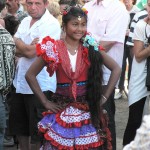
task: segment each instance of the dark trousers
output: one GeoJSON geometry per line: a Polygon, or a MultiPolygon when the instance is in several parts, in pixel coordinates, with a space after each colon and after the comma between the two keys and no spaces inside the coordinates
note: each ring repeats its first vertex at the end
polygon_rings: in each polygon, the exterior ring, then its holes
{"type": "Polygon", "coordinates": [[[135,134],[136,136],[136,131],[140,126],[142,121],[143,111],[146,99],[146,97],[143,98],[137,102],[133,104],[129,107],[129,116],[126,128],[124,133],[123,142],[123,146],[127,145],[128,144],[133,140],[134,140],[135,134]]]}
{"type": "MultiPolygon", "coordinates": [[[[43,140],[39,134],[37,124],[43,117],[42,114],[42,112],[46,111],[46,110],[35,95],[33,94],[23,94],[17,93],[15,92],[15,88],[13,88],[13,90],[11,93],[11,99],[9,103],[9,109],[10,107],[9,116],[9,124],[8,122],[9,128],[9,135],[24,136],[31,136],[31,143],[34,144],[43,140]]],[[[51,91],[44,91],[45,96],[50,100],[52,93],[51,91]]]]}
{"type": "Polygon", "coordinates": [[[107,111],[109,119],[108,126],[109,129],[111,133],[112,140],[111,144],[112,143],[113,150],[116,150],[116,134],[115,119],[115,103],[114,98],[115,88],[105,104],[103,105],[105,106],[103,106],[106,111],[107,111]]]}
{"type": "Polygon", "coordinates": [[[132,59],[131,52],[131,48],[133,47],[130,47],[125,44],[124,48],[124,52],[122,66],[122,70],[119,82],[119,85],[118,86],[121,91],[125,89],[124,88],[125,75],[127,63],[126,60],[128,59],[129,64],[128,67],[129,67],[128,70],[128,81],[129,83],[131,73],[132,61],[133,57],[132,59]]]}

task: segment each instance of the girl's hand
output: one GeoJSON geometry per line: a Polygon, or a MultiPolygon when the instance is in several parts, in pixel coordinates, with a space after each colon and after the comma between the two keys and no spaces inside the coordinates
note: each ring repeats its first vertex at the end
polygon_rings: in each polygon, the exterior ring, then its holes
{"type": "Polygon", "coordinates": [[[63,108],[63,107],[53,102],[49,101],[47,101],[44,105],[45,108],[49,111],[54,112],[52,113],[56,113],[60,112],[63,108]]]}

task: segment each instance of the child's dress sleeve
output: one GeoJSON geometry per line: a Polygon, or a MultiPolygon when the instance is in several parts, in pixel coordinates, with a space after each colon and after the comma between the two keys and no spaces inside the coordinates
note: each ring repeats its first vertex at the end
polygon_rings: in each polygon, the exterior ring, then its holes
{"type": "Polygon", "coordinates": [[[56,45],[57,42],[53,39],[51,37],[47,36],[48,37],[43,38],[42,42],[36,45],[36,48],[37,56],[41,56],[43,59],[47,64],[47,70],[50,76],[52,76],[54,72],[55,70],[56,72],[57,67],[60,62],[60,60],[59,55],[57,50],[56,45]]]}

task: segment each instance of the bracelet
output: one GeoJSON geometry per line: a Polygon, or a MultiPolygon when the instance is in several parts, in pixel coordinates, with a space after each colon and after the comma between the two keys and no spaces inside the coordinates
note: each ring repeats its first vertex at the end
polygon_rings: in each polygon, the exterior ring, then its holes
{"type": "Polygon", "coordinates": [[[102,97],[103,98],[107,101],[107,99],[103,94],[102,97]]]}

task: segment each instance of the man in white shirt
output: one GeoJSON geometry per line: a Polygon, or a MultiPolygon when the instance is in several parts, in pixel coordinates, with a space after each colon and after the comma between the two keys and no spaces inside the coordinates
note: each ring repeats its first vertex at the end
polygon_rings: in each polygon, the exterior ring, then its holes
{"type": "MultiPolygon", "coordinates": [[[[17,63],[15,77],[13,83],[16,92],[12,94],[12,102],[10,108],[10,133],[17,136],[20,146],[21,150],[28,150],[30,146],[29,140],[29,136],[31,136],[31,144],[34,144],[34,147],[31,147],[32,150],[37,149],[39,150],[40,146],[40,139],[38,135],[37,123],[41,118],[41,114],[44,109],[29,87],[25,79],[25,75],[28,69],[32,63],[36,58],[36,45],[37,41],[41,41],[45,36],[50,36],[55,39],[59,39],[61,31],[59,21],[50,14],[46,8],[48,3],[48,0],[27,0],[27,10],[30,16],[23,19],[14,37],[15,42],[17,49],[16,54],[19,58],[17,63]]],[[[48,97],[50,100],[50,94],[55,92],[56,86],[56,79],[55,74],[50,78],[47,72],[45,67],[37,76],[38,81],[42,90],[48,97]]]]}
{"type": "MultiPolygon", "coordinates": [[[[119,65],[121,68],[122,66],[122,62],[124,47],[124,43],[125,35],[128,24],[129,19],[129,15],[125,7],[120,1],[114,0],[92,0],[84,5],[83,7],[87,9],[88,13],[88,22],[87,29],[98,42],[104,47],[107,54],[111,56],[119,65]]],[[[109,116],[109,128],[111,132],[112,136],[112,142],[113,150],[116,150],[116,142],[115,121],[115,110],[114,95],[114,91],[110,97],[109,97],[105,94],[106,99],[107,97],[107,101],[104,105],[104,107],[107,111],[109,116]]],[[[110,74],[110,70],[105,67],[104,67],[103,73],[104,71],[104,89],[107,88],[109,78],[111,78],[110,74]]]]}

